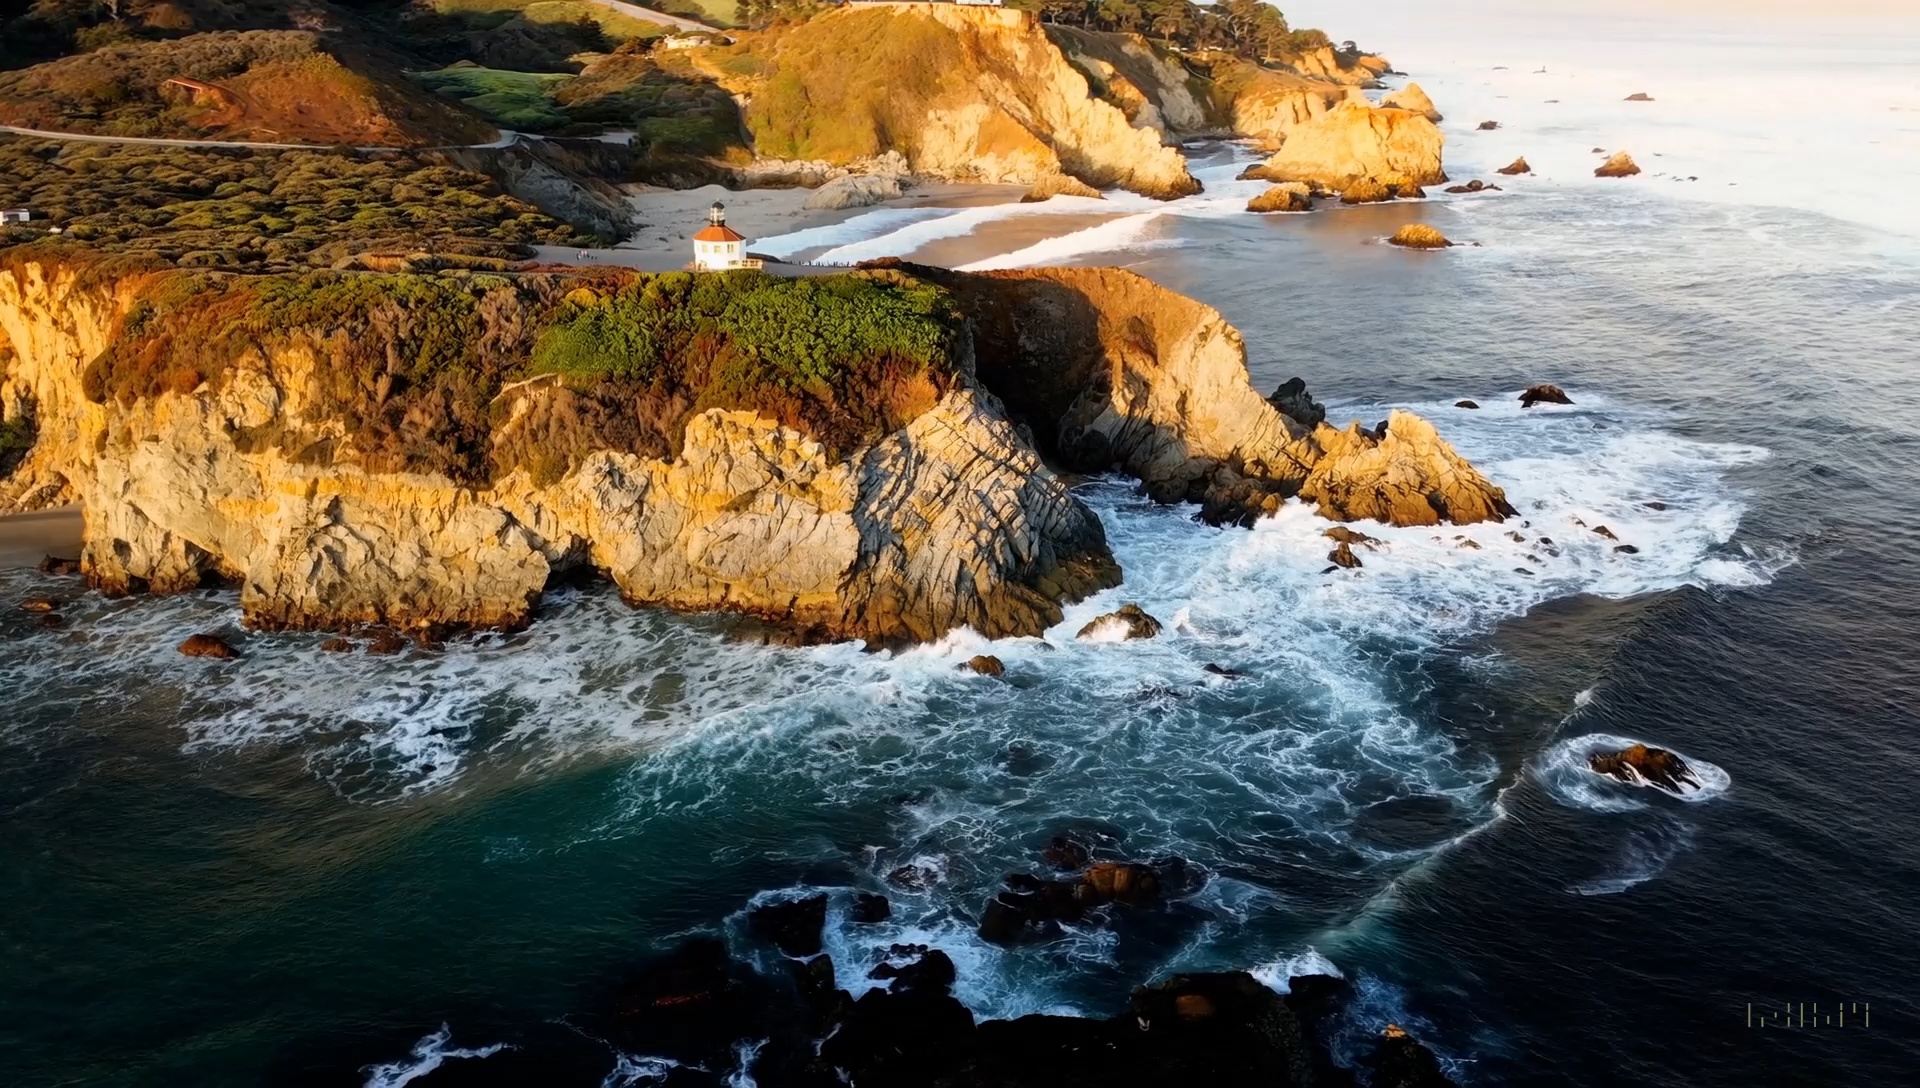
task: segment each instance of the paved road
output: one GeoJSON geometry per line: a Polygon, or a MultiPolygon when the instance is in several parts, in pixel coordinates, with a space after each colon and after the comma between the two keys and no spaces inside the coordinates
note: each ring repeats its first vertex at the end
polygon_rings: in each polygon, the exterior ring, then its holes
{"type": "MultiPolygon", "coordinates": [[[[335,145],[173,138],[162,138],[73,133],[0,125],[0,132],[29,137],[83,142],[116,143],[179,147],[215,147],[284,150],[324,150],[335,145]]],[[[506,148],[524,139],[536,139],[540,137],[500,129],[500,135],[490,142],[465,145],[449,145],[433,147],[363,146],[355,149],[363,151],[421,151],[506,148]]]]}

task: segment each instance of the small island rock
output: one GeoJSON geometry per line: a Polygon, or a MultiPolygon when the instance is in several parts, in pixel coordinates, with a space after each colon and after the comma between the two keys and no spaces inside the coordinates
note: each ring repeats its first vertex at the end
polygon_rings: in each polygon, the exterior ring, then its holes
{"type": "Polygon", "coordinates": [[[1427,224],[1416,223],[1406,225],[1398,229],[1389,239],[1389,243],[1397,247],[1415,249],[1438,249],[1450,247],[1454,244],[1437,229],[1427,224]]]}
{"type": "Polygon", "coordinates": [[[992,655],[977,655],[963,663],[961,667],[980,675],[998,677],[1004,674],[1004,666],[1000,659],[992,655]]]}
{"type": "Polygon", "coordinates": [[[1517,159],[1506,167],[1500,168],[1497,173],[1507,176],[1517,176],[1533,173],[1530,165],[1523,156],[1517,159]]]}
{"type": "Polygon", "coordinates": [[[1645,782],[1677,794],[1686,784],[1698,788],[1699,781],[1687,764],[1673,752],[1643,744],[1636,744],[1624,750],[1612,752],[1596,752],[1589,756],[1589,767],[1596,772],[1628,783],[1645,782]]]}
{"type": "Polygon", "coordinates": [[[1114,641],[1124,641],[1154,638],[1163,627],[1160,622],[1135,604],[1129,603],[1115,611],[1098,617],[1081,628],[1076,637],[1083,640],[1114,641]]]}
{"type": "Polygon", "coordinates": [[[228,660],[235,659],[240,656],[237,650],[225,641],[211,634],[199,633],[187,637],[178,647],[179,653],[190,657],[228,660]]]}
{"type": "Polygon", "coordinates": [[[1595,177],[1608,178],[1619,178],[1637,175],[1642,171],[1626,151],[1621,151],[1616,153],[1594,171],[1595,177]]]}
{"type": "Polygon", "coordinates": [[[1263,213],[1272,212],[1300,212],[1310,210],[1313,205],[1310,185],[1300,182],[1283,182],[1274,185],[1248,202],[1246,207],[1249,212],[1263,213]]]}
{"type": "Polygon", "coordinates": [[[1519,398],[1523,408],[1530,408],[1539,403],[1548,403],[1570,405],[1574,403],[1568,395],[1556,385],[1543,383],[1529,387],[1519,398]]]}

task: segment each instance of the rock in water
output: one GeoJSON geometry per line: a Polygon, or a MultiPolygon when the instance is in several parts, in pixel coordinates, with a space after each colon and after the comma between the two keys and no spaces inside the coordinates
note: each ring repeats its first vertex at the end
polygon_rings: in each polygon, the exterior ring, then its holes
{"type": "Polygon", "coordinates": [[[1326,411],[1323,405],[1312,398],[1302,378],[1294,377],[1283,383],[1267,398],[1267,402],[1286,417],[1306,428],[1315,428],[1326,420],[1326,411]]]}
{"type": "Polygon", "coordinates": [[[1004,675],[1004,666],[1000,659],[992,655],[977,655],[962,664],[962,668],[968,669],[977,674],[995,677],[1004,675]]]}
{"type": "Polygon", "coordinates": [[[1637,92],[1628,96],[1624,101],[1635,102],[1652,102],[1656,100],[1645,92],[1637,92]]]}
{"type": "Polygon", "coordinates": [[[749,928],[757,935],[767,939],[787,955],[798,957],[812,956],[820,952],[828,897],[822,894],[799,899],[770,902],[751,907],[748,912],[749,928]]]}
{"type": "Polygon", "coordinates": [[[1483,131],[1491,131],[1499,129],[1501,126],[1498,121],[1490,120],[1480,122],[1476,130],[1483,131]]]}
{"type": "Polygon", "coordinates": [[[52,575],[71,575],[80,573],[80,563],[78,559],[61,558],[49,555],[43,558],[38,567],[40,572],[52,575]]]}
{"type": "Polygon", "coordinates": [[[1099,190],[1076,178],[1065,174],[1051,174],[1035,182],[1021,198],[1022,203],[1042,202],[1060,195],[1097,199],[1105,199],[1099,190]]]}
{"type": "Polygon", "coordinates": [[[886,896],[873,893],[861,893],[855,896],[855,900],[847,915],[849,921],[858,924],[875,924],[886,921],[891,917],[891,904],[886,896]]]}
{"type": "Polygon", "coordinates": [[[1362,178],[1403,178],[1414,184],[1440,184],[1447,180],[1442,164],[1443,137],[1435,124],[1420,112],[1386,107],[1376,108],[1362,98],[1350,98],[1308,122],[1291,129],[1277,154],[1247,174],[1266,180],[1306,182],[1331,191],[1344,191],[1362,178]]]}
{"type": "Polygon", "coordinates": [[[1384,108],[1404,109],[1422,115],[1429,121],[1437,124],[1442,121],[1443,117],[1427,94],[1417,83],[1410,82],[1404,88],[1389,93],[1382,98],[1380,104],[1384,108]]]}
{"type": "Polygon", "coordinates": [[[58,608],[58,604],[53,599],[44,597],[35,597],[22,600],[20,604],[21,610],[31,613],[45,614],[55,612],[58,608]]]}
{"type": "Polygon", "coordinates": [[[1477,409],[1480,407],[1477,402],[1470,400],[1465,400],[1457,401],[1454,406],[1463,409],[1477,409]]]}
{"type": "Polygon", "coordinates": [[[240,657],[237,650],[219,637],[209,634],[199,633],[190,636],[178,645],[178,652],[189,657],[229,660],[240,657]]]}
{"type": "Polygon", "coordinates": [[[1357,555],[1353,552],[1350,544],[1343,541],[1336,546],[1328,555],[1328,560],[1337,566],[1348,569],[1360,568],[1363,564],[1357,555]]]}
{"type": "Polygon", "coordinates": [[[1454,244],[1435,228],[1429,225],[1416,223],[1403,226],[1396,231],[1389,239],[1390,244],[1404,248],[1430,250],[1450,247],[1454,244]]]}
{"type": "Polygon", "coordinates": [[[1523,408],[1530,408],[1539,403],[1549,403],[1570,405],[1574,403],[1566,393],[1554,384],[1539,384],[1528,388],[1519,398],[1523,408]]]}
{"type": "Polygon", "coordinates": [[[1673,752],[1643,744],[1636,744],[1627,749],[1614,752],[1596,752],[1589,756],[1589,767],[1596,772],[1629,783],[1645,782],[1677,794],[1686,786],[1699,787],[1699,781],[1688,766],[1673,752]]]}
{"type": "Polygon", "coordinates": [[[1520,157],[1507,166],[1499,169],[1497,173],[1508,176],[1518,176],[1532,173],[1530,165],[1524,157],[1520,157]]]}
{"type": "Polygon", "coordinates": [[[341,653],[352,652],[355,648],[355,644],[352,640],[342,637],[334,637],[325,640],[320,644],[320,648],[323,652],[334,653],[341,653]]]}
{"type": "Polygon", "coordinates": [[[389,629],[381,629],[368,644],[365,652],[370,655],[385,656],[401,653],[406,647],[407,643],[399,634],[389,629]]]}
{"type": "Polygon", "coordinates": [[[1263,213],[1272,212],[1301,212],[1311,210],[1313,205],[1311,187],[1301,182],[1283,182],[1274,185],[1248,202],[1246,207],[1249,212],[1263,213]]]}
{"type": "Polygon", "coordinates": [[[1616,153],[1594,171],[1595,177],[1608,178],[1621,178],[1640,174],[1641,170],[1627,152],[1621,151],[1616,153]]]}
{"type": "Polygon", "coordinates": [[[1486,191],[1501,191],[1498,185],[1490,185],[1478,179],[1475,179],[1465,184],[1447,187],[1444,191],[1450,194],[1468,194],[1486,191]]]}
{"type": "Polygon", "coordinates": [[[1368,176],[1353,180],[1342,189],[1340,199],[1343,204],[1351,205],[1384,202],[1394,199],[1394,189],[1386,183],[1372,176],[1368,176]]]}
{"type": "Polygon", "coordinates": [[[1127,641],[1139,639],[1151,639],[1159,633],[1162,627],[1160,622],[1135,604],[1129,603],[1114,612],[1103,615],[1083,626],[1076,635],[1078,639],[1092,641],[1127,641]]]}
{"type": "Polygon", "coordinates": [[[1369,1062],[1374,1069],[1370,1084],[1373,1088],[1448,1088],[1452,1083],[1441,1071],[1438,1060],[1431,1050],[1415,1040],[1396,1024],[1389,1024],[1383,1033],[1369,1062]]]}

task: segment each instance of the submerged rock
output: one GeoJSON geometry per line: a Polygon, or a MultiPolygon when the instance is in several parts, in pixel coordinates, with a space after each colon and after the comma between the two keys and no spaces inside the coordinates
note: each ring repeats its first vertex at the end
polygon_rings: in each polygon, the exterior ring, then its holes
{"type": "Polygon", "coordinates": [[[58,603],[50,598],[42,597],[33,597],[22,600],[19,607],[24,611],[31,613],[51,613],[58,609],[58,603]]]}
{"type": "Polygon", "coordinates": [[[1011,944],[1034,932],[1047,930],[1052,923],[1078,923],[1092,910],[1111,904],[1135,907],[1149,904],[1160,898],[1161,882],[1158,871],[1146,865],[1107,862],[1090,865],[1076,880],[1045,880],[1022,872],[1008,876],[1002,889],[983,908],[978,927],[980,938],[995,944],[1011,944]]]}
{"type": "Polygon", "coordinates": [[[1427,224],[1416,223],[1402,226],[1389,239],[1389,243],[1397,247],[1416,249],[1438,249],[1450,247],[1454,244],[1438,230],[1427,224]]]}
{"type": "Polygon", "coordinates": [[[1627,152],[1621,151],[1611,156],[1608,160],[1594,171],[1595,177],[1608,178],[1619,178],[1637,175],[1642,171],[1627,152]]]}
{"type": "Polygon", "coordinates": [[[1328,560],[1338,567],[1349,569],[1361,568],[1364,563],[1353,553],[1350,543],[1340,542],[1328,555],[1328,560]]]}
{"type": "Polygon", "coordinates": [[[408,642],[392,629],[380,629],[368,644],[365,651],[368,655],[383,656],[397,654],[405,650],[408,642]]]}
{"type": "Polygon", "coordinates": [[[1388,1024],[1367,1063],[1372,1067],[1371,1088],[1445,1088],[1453,1083],[1442,1072],[1437,1058],[1432,1051],[1415,1040],[1396,1024],[1388,1024]]]}
{"type": "Polygon", "coordinates": [[[1523,392],[1519,399],[1523,408],[1530,408],[1539,403],[1548,403],[1570,405],[1574,403],[1568,395],[1556,385],[1543,383],[1532,386],[1523,392]]]}
{"type": "Polygon", "coordinates": [[[798,899],[774,901],[754,906],[749,909],[747,918],[751,931],[772,943],[789,956],[802,957],[815,955],[821,951],[827,904],[827,898],[823,893],[798,899]]]}
{"type": "Polygon", "coordinates": [[[1501,126],[1498,121],[1490,120],[1479,122],[1476,130],[1483,131],[1491,131],[1499,129],[1501,126]]]}
{"type": "Polygon", "coordinates": [[[1081,628],[1076,637],[1083,640],[1104,641],[1127,641],[1139,639],[1152,639],[1163,629],[1160,622],[1135,604],[1129,602],[1116,611],[1098,617],[1081,628]]]}
{"type": "Polygon", "coordinates": [[[1481,408],[1475,401],[1468,399],[1455,402],[1455,408],[1475,410],[1481,408]]]}
{"type": "Polygon", "coordinates": [[[350,639],[343,637],[335,637],[324,640],[319,647],[323,652],[334,653],[342,653],[351,652],[356,648],[356,644],[350,639]]]}
{"type": "Polygon", "coordinates": [[[80,574],[81,570],[80,561],[76,558],[64,558],[48,555],[42,559],[38,566],[38,570],[42,573],[59,576],[80,574]]]}
{"type": "Polygon", "coordinates": [[[1499,169],[1497,173],[1507,176],[1519,176],[1533,173],[1530,165],[1524,157],[1520,157],[1507,166],[1499,169]]]}
{"type": "Polygon", "coordinates": [[[847,916],[849,921],[856,924],[875,924],[886,921],[891,917],[891,904],[886,896],[875,893],[861,893],[856,895],[853,905],[849,908],[847,916]]]}
{"type": "Polygon", "coordinates": [[[189,657],[219,659],[226,660],[237,659],[240,655],[236,649],[221,638],[210,634],[200,633],[190,636],[178,645],[178,652],[189,657]]]}
{"type": "Polygon", "coordinates": [[[1683,760],[1673,752],[1643,744],[1635,744],[1629,748],[1613,752],[1595,752],[1589,756],[1589,767],[1596,772],[1629,783],[1645,782],[1677,794],[1686,786],[1699,787],[1700,782],[1683,760]]]}
{"type": "Polygon", "coordinates": [[[1322,535],[1327,538],[1346,545],[1360,545],[1373,548],[1381,543],[1378,539],[1366,534],[1344,526],[1333,526],[1324,531],[1322,535]]]}
{"type": "Polygon", "coordinates": [[[1645,92],[1637,92],[1626,97],[1625,101],[1634,102],[1652,102],[1656,100],[1645,92]]]}
{"type": "Polygon", "coordinates": [[[1208,662],[1201,667],[1207,673],[1229,679],[1245,678],[1248,674],[1243,671],[1220,665],[1216,663],[1208,662]]]}

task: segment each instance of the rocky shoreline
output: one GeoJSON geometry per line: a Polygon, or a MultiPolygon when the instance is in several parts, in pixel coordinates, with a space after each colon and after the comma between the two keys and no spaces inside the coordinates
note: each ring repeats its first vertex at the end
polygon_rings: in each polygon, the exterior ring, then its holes
{"type": "MultiPolygon", "coordinates": [[[[87,516],[82,571],[104,593],[181,592],[212,582],[236,585],[248,624],[264,628],[390,627],[431,639],[466,628],[516,628],[530,621],[548,584],[589,571],[611,579],[631,604],[752,614],[804,640],[927,641],[963,625],[990,637],[1039,634],[1062,619],[1061,607],[1122,580],[1098,521],[1056,472],[1125,472],[1159,502],[1197,502],[1209,522],[1248,524],[1296,495],[1333,519],[1425,524],[1498,520],[1511,511],[1503,495],[1415,415],[1343,430],[1286,415],[1251,388],[1241,337],[1213,310],[1125,271],[1085,268],[968,275],[889,262],[828,281],[729,281],[747,305],[837,306],[834,293],[921,301],[941,346],[918,374],[878,356],[872,375],[840,375],[841,386],[714,386],[722,369],[653,379],[508,378],[549,335],[604,334],[610,321],[650,319],[646,291],[697,289],[700,279],[614,274],[470,278],[327,272],[304,278],[137,273],[19,261],[0,274],[0,322],[9,360],[0,399],[37,420],[39,438],[0,496],[11,505],[79,498],[87,516]],[[469,323],[439,371],[406,377],[404,356],[443,311],[469,323]],[[214,346],[192,323],[212,313],[225,327],[261,330],[214,346]],[[306,301],[269,320],[250,310],[287,297],[306,301]]],[[[740,312],[685,341],[759,367],[725,341],[740,312]]],[[[782,318],[775,332],[808,322],[802,309],[782,318]]]]}

